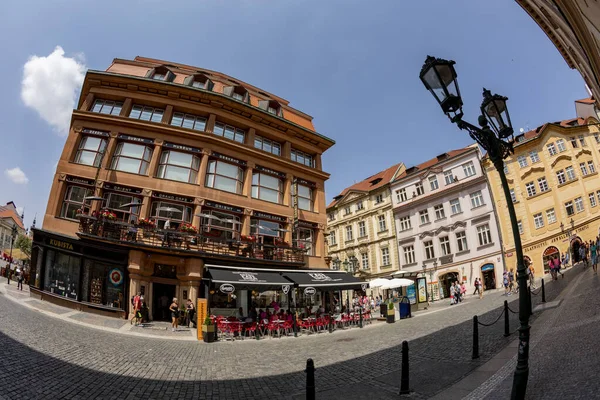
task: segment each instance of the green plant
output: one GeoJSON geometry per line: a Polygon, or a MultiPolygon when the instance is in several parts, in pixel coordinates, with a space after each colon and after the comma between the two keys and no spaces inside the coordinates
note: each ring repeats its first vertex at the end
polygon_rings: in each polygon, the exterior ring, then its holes
{"type": "Polygon", "coordinates": [[[394,308],[394,303],[392,302],[390,302],[388,308],[389,310],[393,310],[394,308]]]}
{"type": "Polygon", "coordinates": [[[211,318],[208,316],[205,318],[204,325],[208,326],[213,325],[211,318]]]}

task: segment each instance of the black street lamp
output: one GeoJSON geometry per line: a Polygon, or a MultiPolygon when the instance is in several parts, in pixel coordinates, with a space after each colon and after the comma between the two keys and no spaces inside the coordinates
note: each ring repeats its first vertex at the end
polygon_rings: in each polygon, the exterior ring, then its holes
{"type": "Polygon", "coordinates": [[[434,299],[433,279],[434,274],[437,269],[437,261],[434,261],[433,264],[433,268],[434,269],[430,270],[430,278],[431,296],[431,300],[433,303],[434,299]]]}
{"type": "Polygon", "coordinates": [[[432,94],[446,115],[462,130],[467,130],[471,138],[477,142],[487,153],[490,160],[494,165],[500,177],[511,222],[517,260],[517,278],[519,286],[519,342],[517,366],[514,375],[511,399],[524,399],[526,391],[529,371],[528,364],[530,334],[526,267],[524,263],[522,248],[514,206],[511,200],[510,191],[504,171],[504,161],[513,151],[513,131],[506,103],[507,98],[496,94],[492,95],[490,91],[484,88],[483,93],[483,101],[480,108],[481,114],[477,120],[481,128],[475,126],[463,120],[462,101],[458,87],[457,76],[454,66],[455,62],[435,58],[428,55],[420,73],[420,78],[424,85],[432,94]]]}
{"type": "Polygon", "coordinates": [[[7,284],[10,284],[11,265],[12,263],[12,252],[15,239],[18,233],[16,224],[13,223],[13,225],[11,231],[11,244],[9,257],[9,261],[7,273],[7,284]]]}
{"type": "Polygon", "coordinates": [[[339,257],[335,257],[337,258],[333,259],[333,269],[336,270],[340,270],[341,259],[340,261],[339,257]]]}
{"type": "Polygon", "coordinates": [[[346,260],[341,264],[343,264],[346,271],[352,273],[350,274],[355,274],[358,264],[358,259],[353,255],[351,256],[350,256],[348,260],[346,260]]]}

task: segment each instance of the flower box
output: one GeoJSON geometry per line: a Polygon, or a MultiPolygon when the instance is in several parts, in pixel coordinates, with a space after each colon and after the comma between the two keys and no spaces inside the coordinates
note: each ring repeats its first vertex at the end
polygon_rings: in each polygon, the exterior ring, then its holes
{"type": "Polygon", "coordinates": [[[255,236],[249,235],[241,235],[241,241],[245,242],[254,243],[258,240],[257,239],[255,236]]]}

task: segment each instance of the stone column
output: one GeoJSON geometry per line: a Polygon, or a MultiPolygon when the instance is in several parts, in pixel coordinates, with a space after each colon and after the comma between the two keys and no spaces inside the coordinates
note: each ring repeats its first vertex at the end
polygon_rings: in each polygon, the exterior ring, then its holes
{"type": "Polygon", "coordinates": [[[313,211],[316,213],[326,213],[325,195],[324,186],[322,182],[318,182],[313,189],[314,192],[313,197],[313,211]]]}
{"type": "Polygon", "coordinates": [[[320,171],[322,171],[322,158],[321,154],[317,154],[313,157],[315,157],[315,168],[320,171]]]}
{"type": "Polygon", "coordinates": [[[287,159],[291,159],[291,142],[287,141],[285,143],[284,141],[282,152],[282,157],[287,159]]]}
{"type": "Polygon", "coordinates": [[[120,113],[119,115],[123,117],[128,117],[131,112],[132,106],[133,106],[131,98],[126,98],[124,102],[120,113]]]}
{"type": "Polygon", "coordinates": [[[214,133],[214,128],[216,120],[216,115],[214,114],[210,114],[206,124],[205,131],[210,133],[214,133]]]}
{"type": "Polygon", "coordinates": [[[325,252],[324,229],[325,228],[323,224],[319,224],[317,229],[313,229],[313,234],[315,235],[314,248],[314,255],[318,257],[323,257],[325,256],[325,252]]]}
{"type": "Polygon", "coordinates": [[[156,175],[161,152],[162,146],[164,142],[160,139],[156,139],[154,148],[151,160],[149,165],[148,172],[148,176],[153,177],[156,175]]]}
{"type": "Polygon", "coordinates": [[[251,226],[251,220],[252,210],[248,209],[244,209],[244,214],[242,218],[242,221],[241,234],[246,236],[250,235],[251,229],[250,224],[251,226]]]}
{"type": "Polygon", "coordinates": [[[142,205],[140,211],[139,217],[142,218],[148,218],[150,211],[151,195],[152,191],[149,189],[144,189],[142,192],[143,197],[142,201],[142,205]]]}
{"type": "Polygon", "coordinates": [[[205,186],[206,185],[206,181],[207,169],[210,156],[212,152],[212,150],[208,148],[203,148],[202,151],[202,155],[200,164],[199,169],[198,177],[196,183],[197,184],[201,186],[205,186]]]}
{"type": "Polygon", "coordinates": [[[103,161],[102,159],[101,168],[106,171],[110,166],[111,161],[116,148],[118,141],[117,142],[118,132],[114,131],[111,131],[105,151],[103,161]]]}
{"type": "Polygon", "coordinates": [[[284,181],[283,200],[283,205],[286,206],[292,206],[293,208],[293,203],[291,199],[292,195],[292,183],[294,178],[292,174],[288,172],[284,181]]]}
{"type": "Polygon", "coordinates": [[[94,102],[95,98],[94,93],[88,93],[80,109],[80,110],[85,111],[92,111],[92,109],[94,102]]]}
{"type": "Polygon", "coordinates": [[[252,191],[252,178],[253,170],[255,166],[255,162],[247,162],[246,170],[244,172],[244,177],[243,190],[242,194],[247,197],[251,199],[252,191]]]}
{"type": "Polygon", "coordinates": [[[161,123],[166,124],[170,124],[173,113],[173,106],[171,105],[167,105],[161,121],[161,123]]]}
{"type": "Polygon", "coordinates": [[[201,217],[197,215],[201,213],[202,204],[200,203],[204,201],[202,200],[201,200],[196,198],[195,200],[194,211],[194,215],[192,221],[192,225],[198,228],[201,233],[201,227],[200,225],[201,221],[201,217]]]}
{"type": "Polygon", "coordinates": [[[254,142],[256,134],[256,130],[254,128],[250,128],[247,133],[246,136],[245,140],[245,144],[253,148],[254,148],[254,142]]]}

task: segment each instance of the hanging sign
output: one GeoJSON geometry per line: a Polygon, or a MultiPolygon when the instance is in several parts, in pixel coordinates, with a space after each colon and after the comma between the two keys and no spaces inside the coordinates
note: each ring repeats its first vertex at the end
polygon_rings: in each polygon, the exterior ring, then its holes
{"type": "Polygon", "coordinates": [[[123,282],[123,274],[121,270],[117,268],[113,268],[109,273],[109,279],[111,283],[115,286],[120,286],[123,282]]]}
{"type": "Polygon", "coordinates": [[[293,229],[295,232],[298,228],[299,220],[299,214],[298,193],[298,179],[296,178],[293,182],[293,229]]]}
{"type": "Polygon", "coordinates": [[[247,165],[247,162],[242,160],[237,159],[223,154],[219,153],[213,151],[211,155],[212,157],[240,165],[244,166],[247,165]]]}
{"type": "Polygon", "coordinates": [[[229,284],[222,284],[219,289],[222,293],[229,294],[233,293],[235,291],[235,287],[233,285],[229,284]]]}
{"type": "Polygon", "coordinates": [[[306,287],[304,290],[304,294],[308,296],[312,296],[316,294],[316,289],[313,287],[306,287]]]}
{"type": "Polygon", "coordinates": [[[290,289],[290,285],[282,285],[282,290],[285,295],[287,295],[288,294],[290,289]]]}

